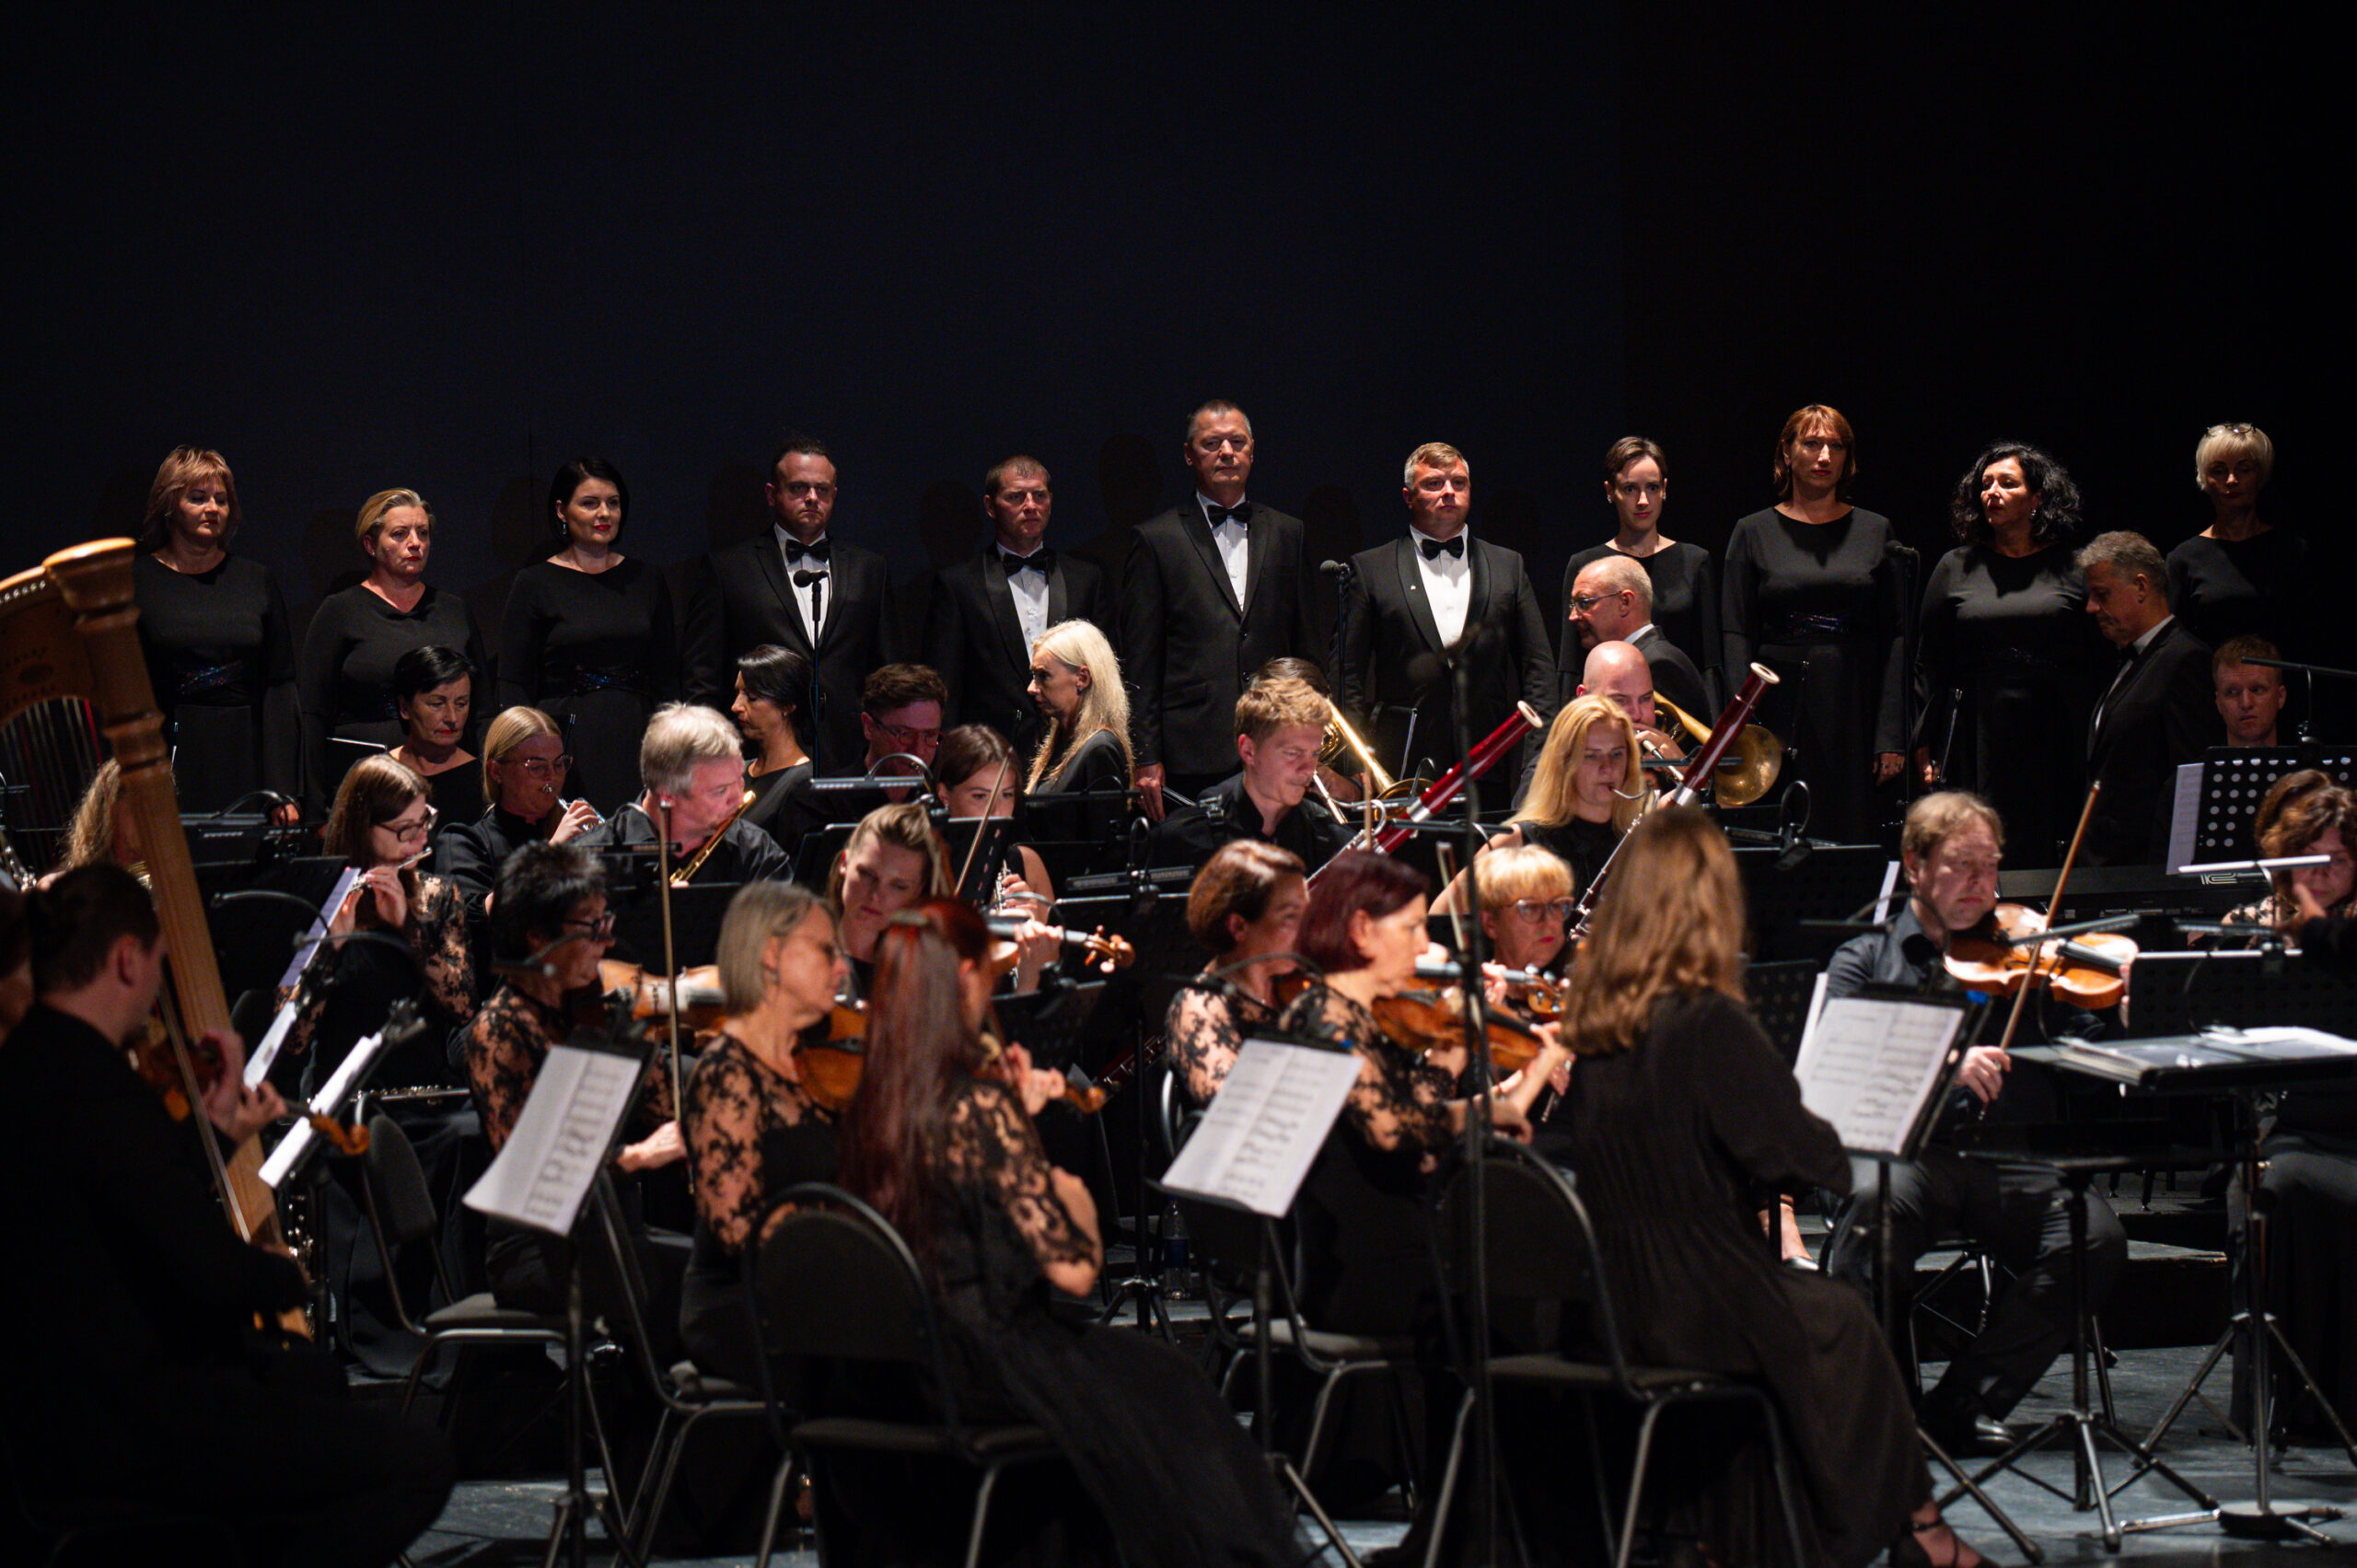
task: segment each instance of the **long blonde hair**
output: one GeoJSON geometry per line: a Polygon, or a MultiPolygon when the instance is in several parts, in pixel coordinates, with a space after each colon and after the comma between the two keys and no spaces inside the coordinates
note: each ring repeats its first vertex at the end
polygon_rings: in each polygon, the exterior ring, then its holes
{"type": "Polygon", "coordinates": [[[1574,772],[1589,729],[1601,722],[1618,730],[1626,749],[1626,762],[1610,819],[1615,830],[1625,833],[1637,814],[1643,787],[1634,728],[1616,703],[1598,693],[1576,698],[1558,714],[1549,730],[1524,807],[1510,819],[1510,822],[1530,822],[1542,827],[1560,827],[1574,819],[1574,772]]]}
{"type": "Polygon", "coordinates": [[[1083,742],[1100,730],[1109,730],[1119,740],[1124,761],[1124,778],[1135,776],[1134,756],[1130,738],[1130,708],[1118,660],[1104,633],[1086,620],[1069,620],[1049,628],[1034,645],[1034,657],[1051,657],[1072,671],[1088,670],[1091,681],[1082,693],[1079,711],[1069,729],[1051,723],[1031,762],[1026,786],[1036,789],[1083,742]]]}
{"type": "Polygon", "coordinates": [[[1612,881],[1598,904],[1586,945],[1566,984],[1562,1011],[1563,1039],[1577,1054],[1598,1054],[1631,1049],[1642,1040],[1656,1000],[1676,992],[1715,991],[1739,1001],[1745,913],[1741,885],[1731,852],[1716,825],[1697,807],[1667,807],[1650,812],[1628,835],[1612,881]]]}

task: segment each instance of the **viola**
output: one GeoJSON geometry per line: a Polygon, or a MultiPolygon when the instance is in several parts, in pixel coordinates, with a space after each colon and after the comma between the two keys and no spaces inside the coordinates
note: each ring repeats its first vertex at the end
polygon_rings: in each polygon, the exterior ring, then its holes
{"type": "Polygon", "coordinates": [[[2134,940],[2113,932],[2085,932],[2073,937],[2018,944],[1998,939],[2033,936],[2046,929],[2046,918],[2022,906],[2000,903],[1992,912],[1990,923],[1995,935],[1977,931],[1951,934],[1943,959],[1949,973],[1969,990],[2013,997],[2025,984],[2047,986],[2057,998],[2083,1009],[2100,1012],[2118,1005],[2124,987],[2123,972],[2139,952],[2134,940]]]}

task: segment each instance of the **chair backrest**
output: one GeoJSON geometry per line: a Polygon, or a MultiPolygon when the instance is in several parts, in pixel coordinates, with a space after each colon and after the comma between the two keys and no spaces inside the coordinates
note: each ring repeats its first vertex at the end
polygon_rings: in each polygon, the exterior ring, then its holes
{"type": "Polygon", "coordinates": [[[366,1189],[388,1245],[400,1248],[436,1235],[439,1217],[413,1144],[400,1123],[379,1111],[367,1123],[369,1141],[363,1166],[366,1189]]]}
{"type": "Polygon", "coordinates": [[[1156,1078],[1157,1115],[1155,1124],[1165,1160],[1175,1159],[1183,1147],[1195,1118],[1180,1088],[1180,1072],[1166,1058],[1152,1069],[1156,1078]]]}
{"type": "Polygon", "coordinates": [[[1509,1333],[1530,1325],[1532,1307],[1554,1309],[1550,1330],[1561,1347],[1608,1363],[1620,1372],[1625,1365],[1613,1307],[1594,1231],[1570,1174],[1522,1145],[1498,1140],[1477,1167],[1463,1171],[1452,1181],[1443,1200],[1443,1247],[1451,1283],[1461,1288],[1469,1274],[1471,1202],[1476,1175],[1486,1181],[1484,1257],[1493,1327],[1509,1333]]]}

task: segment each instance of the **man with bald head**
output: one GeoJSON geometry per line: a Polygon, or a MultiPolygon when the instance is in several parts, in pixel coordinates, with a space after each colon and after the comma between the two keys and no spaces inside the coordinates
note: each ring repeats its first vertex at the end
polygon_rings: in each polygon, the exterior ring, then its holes
{"type": "Polygon", "coordinates": [[[2198,760],[2224,736],[2210,677],[2211,650],[2170,612],[2165,563],[2152,543],[2134,532],[2116,531],[2098,536],[2076,554],[2085,585],[2085,608],[2104,637],[2123,656],[2093,717],[2088,749],[2090,774],[2104,786],[2085,829],[2082,857],[2091,865],[2147,865],[2160,862],[2166,849],[2177,765],[2198,760]]]}
{"type": "Polygon", "coordinates": [[[1687,749],[1668,733],[1657,708],[1653,672],[1643,654],[1631,644],[1620,640],[1598,642],[1587,656],[1572,697],[1596,693],[1613,702],[1635,726],[1649,766],[1655,757],[1681,754],[1687,749]]]}
{"type": "MultiPolygon", "coordinates": [[[[1582,567],[1573,583],[1566,618],[1584,649],[1592,650],[1608,642],[1622,642],[1640,651],[1651,668],[1655,690],[1706,726],[1714,719],[1700,671],[1688,656],[1670,643],[1652,622],[1653,591],[1650,578],[1638,561],[1616,554],[1599,558],[1582,567]]],[[[1562,678],[1567,683],[1573,679],[1567,663],[1562,678]]]]}

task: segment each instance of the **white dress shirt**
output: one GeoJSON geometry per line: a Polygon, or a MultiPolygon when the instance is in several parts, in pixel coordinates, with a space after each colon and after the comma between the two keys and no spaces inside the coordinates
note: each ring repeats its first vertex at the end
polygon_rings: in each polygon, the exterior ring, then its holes
{"type": "MultiPolygon", "coordinates": [[[[1248,535],[1247,527],[1230,517],[1213,527],[1212,532],[1239,607],[1248,604],[1248,535]]],[[[1218,503],[1198,492],[1198,502],[1207,518],[1218,503]]],[[[1238,506],[1248,505],[1239,499],[1238,506]]]]}
{"type": "Polygon", "coordinates": [[[1016,556],[1003,546],[994,546],[993,567],[1003,574],[1013,600],[1027,656],[1047,630],[1049,611],[1049,585],[1047,571],[1040,567],[1007,572],[1006,563],[1016,556]]]}
{"type": "Polygon", "coordinates": [[[1411,526],[1411,542],[1416,552],[1420,575],[1436,628],[1445,646],[1456,643],[1462,633],[1469,607],[1470,587],[1470,534],[1461,531],[1457,537],[1464,541],[1464,553],[1457,555],[1442,553],[1435,557],[1426,555],[1422,543],[1432,537],[1411,526]]]}
{"type": "MultiPolygon", "coordinates": [[[[784,569],[790,595],[798,611],[811,647],[818,647],[823,625],[826,589],[830,582],[830,567],[826,562],[807,561],[797,563],[785,554],[790,537],[782,525],[773,525],[773,532],[784,569]],[[812,571],[819,574],[819,579],[804,588],[794,584],[796,571],[812,571]]],[[[825,543],[827,536],[822,534],[813,543],[825,543]]]]}

